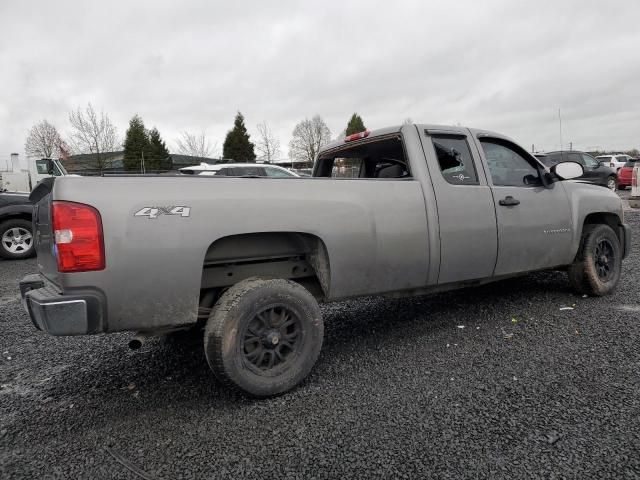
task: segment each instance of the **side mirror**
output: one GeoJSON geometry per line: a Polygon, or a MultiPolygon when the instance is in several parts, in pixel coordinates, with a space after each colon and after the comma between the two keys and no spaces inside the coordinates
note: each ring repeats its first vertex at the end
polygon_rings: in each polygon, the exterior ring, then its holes
{"type": "Polygon", "coordinates": [[[557,164],[551,168],[551,172],[562,180],[567,180],[576,178],[581,177],[584,173],[583,167],[579,163],[570,161],[562,162],[557,164]]]}

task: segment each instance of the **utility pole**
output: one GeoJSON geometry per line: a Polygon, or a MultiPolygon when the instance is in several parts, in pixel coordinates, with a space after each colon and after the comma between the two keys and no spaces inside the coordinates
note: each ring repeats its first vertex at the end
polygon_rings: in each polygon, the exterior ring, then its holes
{"type": "Polygon", "coordinates": [[[561,152],[563,148],[561,147],[563,146],[562,141],[562,123],[561,114],[561,110],[559,107],[558,111],[559,119],[559,127],[560,145],[560,150],[561,152]]]}
{"type": "Polygon", "coordinates": [[[145,174],[144,154],[144,153],[145,152],[141,151],[141,173],[144,174],[145,174]]]}

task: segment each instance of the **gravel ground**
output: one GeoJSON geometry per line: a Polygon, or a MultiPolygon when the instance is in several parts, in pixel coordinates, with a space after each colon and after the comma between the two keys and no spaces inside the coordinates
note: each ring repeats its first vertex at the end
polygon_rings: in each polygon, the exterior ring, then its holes
{"type": "Polygon", "coordinates": [[[572,294],[563,273],[541,273],[484,287],[433,296],[398,300],[371,298],[323,306],[327,335],[322,355],[308,380],[295,391],[271,400],[250,400],[219,386],[209,372],[201,349],[154,340],[135,353],[127,349],[128,334],[56,339],[33,329],[19,302],[15,283],[25,274],[35,271],[35,261],[0,263],[0,478],[184,479],[191,478],[533,478],[640,478],[640,293],[640,214],[628,213],[627,220],[634,228],[633,252],[624,265],[623,281],[613,297],[585,298],[572,294]]]}

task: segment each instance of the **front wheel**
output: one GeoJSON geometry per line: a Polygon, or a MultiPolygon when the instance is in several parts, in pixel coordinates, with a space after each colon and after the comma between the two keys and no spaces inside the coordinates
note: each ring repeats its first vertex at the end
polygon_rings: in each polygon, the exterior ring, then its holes
{"type": "Polygon", "coordinates": [[[10,219],[0,223],[0,257],[13,260],[22,259],[30,257],[35,253],[32,229],[32,222],[18,218],[16,219],[10,219]]]}
{"type": "Polygon", "coordinates": [[[255,397],[268,397],[288,391],[302,381],[311,370],[319,355],[323,338],[323,321],[317,301],[306,289],[292,281],[281,279],[263,279],[253,278],[239,282],[224,293],[214,307],[206,325],[204,339],[205,354],[210,367],[218,379],[255,397]]]}
{"type": "Polygon", "coordinates": [[[617,188],[617,181],[616,177],[612,176],[609,176],[607,180],[607,186],[610,190],[615,191],[617,188]]]}
{"type": "Polygon", "coordinates": [[[616,287],[620,279],[622,255],[619,239],[613,230],[608,225],[600,224],[587,224],[584,228],[578,253],[573,263],[568,270],[568,275],[571,285],[578,293],[601,296],[611,293],[616,287]]]}

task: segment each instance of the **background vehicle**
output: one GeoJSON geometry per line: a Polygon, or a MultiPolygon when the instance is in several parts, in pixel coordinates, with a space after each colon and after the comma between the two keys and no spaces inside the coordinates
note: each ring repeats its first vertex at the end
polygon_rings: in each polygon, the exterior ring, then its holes
{"type": "Polygon", "coordinates": [[[405,125],[351,135],[322,148],[314,165],[314,178],[235,178],[195,175],[166,177],[70,178],[44,179],[30,196],[36,204],[38,274],[25,277],[19,286],[29,313],[37,327],[54,335],[79,335],[121,331],[139,331],[130,346],[138,346],[145,336],[202,326],[206,359],[217,378],[258,398],[282,393],[302,381],[314,365],[322,345],[323,321],[317,302],[369,295],[419,295],[486,283],[542,269],[566,268],[572,288],[581,293],[603,296],[614,290],[620,278],[622,260],[630,249],[629,227],[623,224],[622,202],[614,192],[586,183],[561,181],[583,175],[580,164],[565,161],[548,169],[506,136],[483,130],[427,125],[405,125]]]}
{"type": "Polygon", "coordinates": [[[269,164],[247,163],[239,163],[217,164],[214,165],[203,163],[201,165],[192,167],[185,167],[180,169],[180,173],[184,174],[209,176],[213,175],[226,176],[249,176],[272,177],[298,177],[299,175],[291,171],[279,166],[269,164]]]}
{"type": "Polygon", "coordinates": [[[585,173],[579,177],[579,180],[601,185],[606,186],[612,190],[616,189],[616,171],[608,166],[608,163],[604,164],[585,152],[575,151],[552,151],[554,152],[538,153],[534,155],[548,167],[551,167],[563,161],[571,161],[576,162],[582,165],[585,173]]]}
{"type": "Polygon", "coordinates": [[[28,160],[28,170],[20,169],[19,162],[12,161],[11,171],[0,172],[0,191],[4,190],[16,192],[30,192],[37,183],[44,178],[52,176],[67,176],[68,174],[61,162],[56,159],[39,159],[35,160],[31,159],[28,160]]]}
{"type": "Polygon", "coordinates": [[[629,155],[623,154],[616,154],[614,155],[605,155],[597,156],[596,159],[601,162],[607,164],[612,168],[617,171],[624,166],[624,164],[633,159],[629,155]]]}
{"type": "Polygon", "coordinates": [[[20,259],[29,257],[35,254],[32,221],[33,206],[26,193],[8,192],[0,192],[0,257],[7,259],[20,259]]]}
{"type": "Polygon", "coordinates": [[[623,190],[632,185],[633,169],[636,163],[636,159],[626,162],[623,167],[618,170],[617,179],[617,185],[620,190],[623,190]]]}

